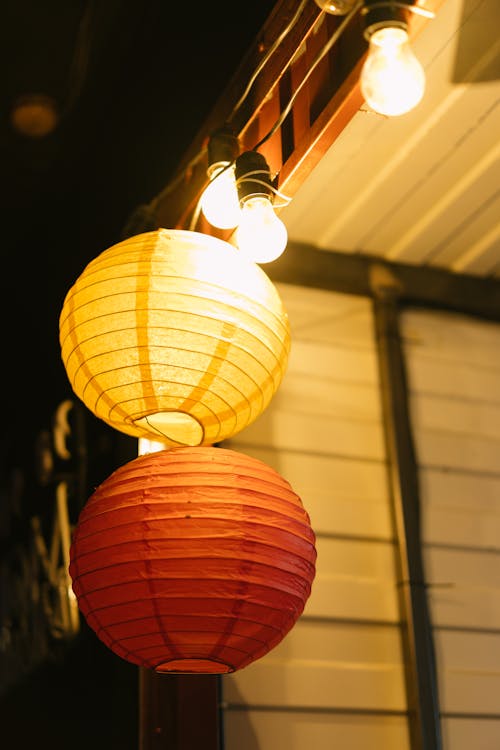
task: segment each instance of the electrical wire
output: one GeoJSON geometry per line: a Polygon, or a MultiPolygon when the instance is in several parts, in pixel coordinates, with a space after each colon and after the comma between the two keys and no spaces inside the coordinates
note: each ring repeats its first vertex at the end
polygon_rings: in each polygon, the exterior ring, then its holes
{"type": "MultiPolygon", "coordinates": [[[[298,21],[309,0],[302,0],[297,9],[294,15],[281,33],[269,48],[252,75],[243,93],[229,115],[228,122],[232,121],[248,95],[255,81],[265,66],[276,50],[294,27],[298,21]]],[[[160,193],[151,200],[147,207],[154,211],[161,200],[174,190],[188,172],[198,164],[207,155],[207,148],[205,147],[200,150],[180,172],[170,181],[160,193]]],[[[322,10],[318,18],[325,12],[322,10]]]]}
{"type": "Polygon", "coordinates": [[[274,207],[283,207],[289,204],[292,199],[281,192],[267,181],[256,178],[257,175],[262,175],[267,176],[267,173],[261,170],[255,170],[245,174],[236,181],[236,187],[241,184],[247,181],[250,181],[254,184],[260,185],[264,187],[266,192],[271,192],[283,202],[280,203],[273,202],[274,207]]]}
{"type": "Polygon", "coordinates": [[[269,48],[266,54],[262,59],[250,79],[246,87],[239,100],[234,107],[229,117],[229,122],[230,124],[239,109],[248,95],[256,79],[276,50],[296,24],[309,0],[302,0],[297,9],[293,17],[285,28],[269,48]]]}
{"type": "MultiPolygon", "coordinates": [[[[340,37],[351,20],[364,5],[363,0],[357,0],[350,11],[345,16],[328,41],[319,52],[308,69],[303,79],[297,87],[280,115],[271,128],[251,150],[258,151],[274,134],[283,123],[290,112],[297,97],[305,84],[321,61],[340,37]]],[[[270,48],[251,78],[243,94],[231,113],[229,120],[231,120],[244,101],[257,77],[269,59],[298,20],[308,0],[303,0],[294,16],[288,25],[270,48]]],[[[253,182],[261,184],[272,192],[283,201],[277,207],[286,206],[291,201],[290,197],[280,193],[277,189],[265,182],[254,178],[253,182]]],[[[435,16],[433,12],[413,6],[409,6],[405,3],[395,1],[395,5],[400,5],[422,15],[431,18],[435,16]]],[[[201,209],[201,196],[191,220],[191,227],[195,228],[201,209]]],[[[238,184],[253,175],[261,172],[252,172],[237,180],[238,184]]],[[[234,165],[234,161],[225,166],[221,173],[234,165]]],[[[316,19],[316,23],[326,11],[322,10],[316,19]]],[[[381,0],[380,6],[387,4],[387,0],[381,0]]],[[[394,4],[394,0],[389,1],[394,4]]]]}
{"type": "MultiPolygon", "coordinates": [[[[268,141],[283,123],[290,112],[298,95],[317,66],[340,37],[346,27],[363,4],[363,0],[358,0],[336,29],[330,38],[317,55],[300,83],[290,98],[287,104],[271,128],[259,142],[251,149],[257,151],[263,144],[268,141]]],[[[289,204],[291,198],[281,193],[272,186],[262,182],[283,201],[275,206],[282,207],[289,204]]],[[[191,229],[196,226],[201,209],[201,195],[190,222],[191,229]]],[[[298,19],[300,15],[296,13],[289,25],[279,37],[279,44],[284,39],[298,19]]],[[[245,91],[244,96],[248,94],[253,82],[265,63],[263,60],[245,91]]],[[[326,11],[322,10],[316,20],[316,24],[326,11]]],[[[224,168],[221,172],[235,164],[234,160],[224,168]]],[[[243,97],[233,111],[232,115],[242,103],[243,97]]],[[[277,45],[273,45],[268,52],[274,51],[277,45]]],[[[301,13],[305,4],[303,1],[300,6],[301,13]]]]}
{"type": "MultiPolygon", "coordinates": [[[[350,21],[363,4],[363,0],[358,0],[336,29],[328,41],[319,52],[306,73],[303,79],[297,87],[280,115],[271,128],[251,150],[257,151],[266,142],[267,142],[283,123],[290,112],[297,97],[317,66],[337,41],[350,21]]],[[[293,17],[269,49],[256,68],[239,100],[233,108],[229,118],[230,123],[248,95],[256,79],[276,50],[297,23],[308,1],[302,0],[293,17]]],[[[165,187],[161,192],[150,201],[148,208],[154,211],[163,198],[173,191],[191,169],[195,167],[207,155],[207,147],[203,147],[187,164],[165,187]]],[[[201,209],[201,194],[190,221],[190,227],[194,228],[198,221],[201,209]]],[[[286,205],[292,200],[272,187],[272,191],[285,202],[281,205],[286,205]]],[[[325,10],[320,11],[315,23],[325,14],[325,10]]],[[[224,168],[226,169],[234,165],[234,160],[224,168]]]]}
{"type": "Polygon", "coordinates": [[[264,136],[252,149],[256,151],[266,142],[267,142],[283,123],[291,110],[296,98],[317,66],[339,38],[348,24],[363,4],[363,0],[358,0],[349,13],[345,16],[328,41],[323,47],[318,54],[307,71],[303,79],[297,87],[279,117],[268,132],[264,136]]]}

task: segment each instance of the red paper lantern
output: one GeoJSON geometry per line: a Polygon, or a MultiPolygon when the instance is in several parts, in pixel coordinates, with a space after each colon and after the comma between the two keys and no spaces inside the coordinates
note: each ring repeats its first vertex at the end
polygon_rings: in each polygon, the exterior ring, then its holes
{"type": "Polygon", "coordinates": [[[226,673],[241,669],[276,646],[296,623],[309,596],[315,573],[315,538],[308,515],[289,483],[264,462],[229,449],[210,447],[186,447],[142,455],[118,469],[99,486],[81,512],[72,540],[69,570],[80,609],[90,627],[115,654],[132,663],[161,672],[206,673],[226,673]]]}

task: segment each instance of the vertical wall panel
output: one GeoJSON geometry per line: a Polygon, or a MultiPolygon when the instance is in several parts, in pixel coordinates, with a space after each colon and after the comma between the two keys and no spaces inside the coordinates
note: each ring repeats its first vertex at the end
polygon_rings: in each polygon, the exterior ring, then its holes
{"type": "Polygon", "coordinates": [[[223,444],[265,461],[287,478],[304,503],[317,536],[317,572],[312,593],[301,619],[278,647],[240,672],[222,677],[225,750],[301,750],[305,747],[395,750],[408,750],[408,730],[395,571],[395,553],[385,461],[385,452],[371,304],[367,299],[281,284],[279,289],[289,313],[292,332],[292,349],[287,373],[276,396],[264,414],[246,430],[223,444]]]}
{"type": "Polygon", "coordinates": [[[410,404],[420,478],[424,558],[436,649],[444,750],[468,750],[472,747],[494,750],[500,747],[500,528],[500,326],[465,316],[408,309],[402,319],[410,394],[410,404]]]}

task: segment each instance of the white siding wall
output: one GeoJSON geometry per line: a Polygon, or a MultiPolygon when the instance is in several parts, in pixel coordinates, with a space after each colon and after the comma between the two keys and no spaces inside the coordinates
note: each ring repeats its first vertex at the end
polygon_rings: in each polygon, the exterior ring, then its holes
{"type": "Polygon", "coordinates": [[[407,311],[402,318],[410,393],[410,404],[420,475],[425,569],[428,582],[436,651],[444,746],[444,750],[498,750],[500,746],[500,326],[463,316],[425,311],[407,311]]]}
{"type": "Polygon", "coordinates": [[[290,316],[292,332],[292,348],[288,370],[280,389],[264,414],[251,426],[224,445],[264,460],[283,475],[302,499],[317,537],[317,575],[303,615],[287,637],[268,655],[235,674],[222,677],[226,750],[330,750],[335,747],[347,750],[407,750],[409,746],[394,563],[395,548],[391,526],[371,303],[366,299],[279,284],[279,289],[290,316]]]}

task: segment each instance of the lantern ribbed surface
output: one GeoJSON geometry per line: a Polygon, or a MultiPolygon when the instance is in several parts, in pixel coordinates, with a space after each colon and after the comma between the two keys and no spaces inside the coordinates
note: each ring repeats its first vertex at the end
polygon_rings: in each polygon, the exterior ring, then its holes
{"type": "Polygon", "coordinates": [[[142,455],[116,470],[97,489],[81,511],[70,548],[70,574],[80,610],[101,641],[118,656],[134,664],[162,672],[205,673],[226,673],[241,669],[276,646],[292,628],[303,611],[315,574],[315,538],[307,512],[287,481],[265,463],[232,450],[213,447],[192,448],[186,447],[142,455]]]}
{"type": "Polygon", "coordinates": [[[235,435],[264,411],[280,384],[287,365],[290,343],[289,321],[278,292],[263,270],[226,241],[197,232],[162,229],[134,236],[111,247],[89,263],[66,296],[60,315],[61,356],[73,391],[96,416],[114,428],[132,436],[161,440],[168,446],[211,445],[235,435]]]}

